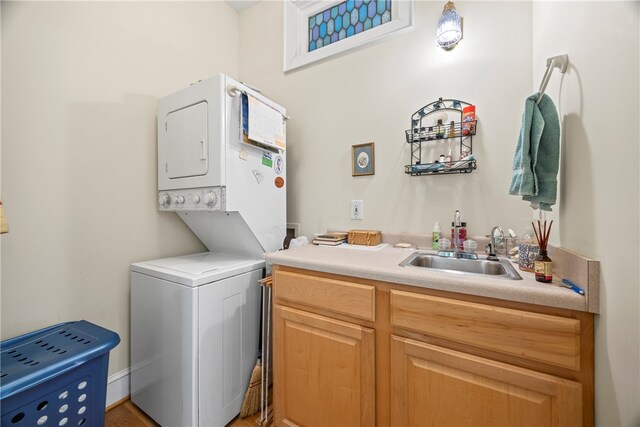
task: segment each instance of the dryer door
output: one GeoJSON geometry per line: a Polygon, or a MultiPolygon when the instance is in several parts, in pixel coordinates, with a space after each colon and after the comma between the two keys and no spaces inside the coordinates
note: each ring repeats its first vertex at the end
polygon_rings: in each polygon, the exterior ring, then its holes
{"type": "Polygon", "coordinates": [[[166,147],[167,153],[166,170],[167,176],[171,179],[206,175],[208,168],[208,134],[207,129],[208,107],[205,101],[168,113],[165,126],[166,134],[166,147]]]}
{"type": "Polygon", "coordinates": [[[193,84],[179,91],[159,99],[157,108],[158,164],[158,189],[159,191],[223,186],[225,173],[223,145],[225,128],[223,101],[224,76],[220,75],[193,84]]]}

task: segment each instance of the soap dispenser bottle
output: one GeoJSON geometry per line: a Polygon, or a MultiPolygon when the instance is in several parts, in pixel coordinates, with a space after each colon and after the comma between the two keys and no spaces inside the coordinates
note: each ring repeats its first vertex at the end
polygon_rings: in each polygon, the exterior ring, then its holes
{"type": "Polygon", "coordinates": [[[438,119],[437,121],[436,130],[436,139],[443,139],[444,137],[444,127],[442,119],[438,119]]]}
{"type": "Polygon", "coordinates": [[[433,229],[432,236],[432,249],[437,250],[439,249],[439,240],[441,236],[441,229],[438,221],[436,221],[433,229]]]}

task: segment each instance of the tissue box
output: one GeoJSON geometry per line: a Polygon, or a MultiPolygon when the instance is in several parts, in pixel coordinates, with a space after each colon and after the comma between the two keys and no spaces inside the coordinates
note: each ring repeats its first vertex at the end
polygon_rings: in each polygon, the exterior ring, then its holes
{"type": "Polygon", "coordinates": [[[540,251],[539,245],[523,243],[519,245],[519,269],[525,271],[534,272],[534,267],[535,261],[540,251]]]}
{"type": "Polygon", "coordinates": [[[348,234],[348,244],[356,245],[373,246],[378,246],[381,242],[381,231],[373,230],[351,230],[348,234]]]}

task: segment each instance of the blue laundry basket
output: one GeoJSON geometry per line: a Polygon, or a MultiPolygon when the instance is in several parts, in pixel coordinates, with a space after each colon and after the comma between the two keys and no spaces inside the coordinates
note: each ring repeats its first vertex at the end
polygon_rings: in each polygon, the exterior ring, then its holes
{"type": "Polygon", "coordinates": [[[118,334],[83,320],[60,324],[0,342],[0,427],[69,426],[104,426],[109,351],[121,341],[118,334]]]}

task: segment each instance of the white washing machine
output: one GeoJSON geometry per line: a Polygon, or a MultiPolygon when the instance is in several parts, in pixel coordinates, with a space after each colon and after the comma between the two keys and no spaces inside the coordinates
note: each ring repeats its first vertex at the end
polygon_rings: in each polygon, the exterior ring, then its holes
{"type": "Polygon", "coordinates": [[[209,252],[137,263],[131,265],[131,400],[163,427],[224,426],[239,413],[250,376],[257,360],[260,304],[260,287],[258,282],[263,276],[264,260],[209,252]]]}
{"type": "Polygon", "coordinates": [[[158,100],[158,209],[165,212],[176,212],[211,252],[207,253],[136,263],[131,266],[131,400],[164,427],[224,426],[239,413],[252,370],[257,360],[261,288],[258,284],[265,270],[264,253],[281,249],[286,233],[286,110],[257,91],[227,76],[221,74],[193,84],[158,100]]]}

